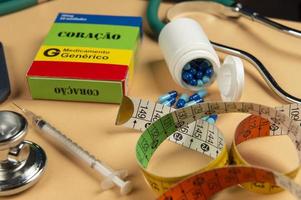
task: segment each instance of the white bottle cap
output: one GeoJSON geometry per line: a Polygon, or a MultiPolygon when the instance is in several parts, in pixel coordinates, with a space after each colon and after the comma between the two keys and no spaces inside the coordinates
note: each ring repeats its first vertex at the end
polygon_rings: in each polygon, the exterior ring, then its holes
{"type": "Polygon", "coordinates": [[[244,69],[243,64],[240,58],[232,56],[226,56],[226,57],[222,65],[219,69],[217,77],[217,81],[219,89],[221,93],[222,100],[225,101],[237,101],[240,99],[244,85],[244,69]]]}

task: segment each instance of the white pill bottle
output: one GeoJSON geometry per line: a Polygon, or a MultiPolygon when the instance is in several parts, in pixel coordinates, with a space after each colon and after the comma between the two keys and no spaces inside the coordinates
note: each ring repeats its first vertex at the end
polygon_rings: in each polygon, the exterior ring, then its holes
{"type": "Polygon", "coordinates": [[[199,86],[193,86],[186,83],[182,78],[182,72],[185,65],[200,59],[205,60],[210,63],[213,68],[213,74],[209,82],[205,83],[202,87],[208,87],[217,77],[218,84],[221,94],[222,99],[225,101],[238,101],[241,95],[244,83],[244,74],[243,63],[239,58],[232,56],[227,56],[224,61],[223,65],[220,64],[219,58],[212,45],[198,22],[189,18],[177,18],[168,23],[161,31],[159,37],[159,45],[162,51],[172,77],[175,81],[178,84],[182,87],[194,91],[198,91],[201,87],[199,86]]]}

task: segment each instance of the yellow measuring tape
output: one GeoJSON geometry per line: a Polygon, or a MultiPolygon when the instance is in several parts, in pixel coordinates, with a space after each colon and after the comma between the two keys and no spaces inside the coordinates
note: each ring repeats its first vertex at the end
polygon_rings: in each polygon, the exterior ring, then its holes
{"type": "Polygon", "coordinates": [[[158,198],[158,200],[208,200],[214,195],[218,192],[226,188],[239,184],[249,182],[264,183],[268,183],[272,185],[276,185],[286,189],[290,192],[299,200],[301,199],[301,190],[300,186],[295,183],[287,177],[276,172],[272,172],[272,171],[255,167],[237,166],[230,166],[228,167],[220,168],[207,171],[197,175],[191,177],[187,179],[175,186],[171,188],[165,193],[158,198]]]}
{"type": "MultiPolygon", "coordinates": [[[[236,164],[244,165],[248,165],[246,161],[241,157],[236,146],[249,139],[265,136],[284,135],[288,135],[296,147],[300,159],[300,146],[301,136],[299,126],[284,113],[288,108],[281,108],[278,112],[276,109],[261,105],[249,103],[218,102],[204,103],[177,110],[160,104],[133,98],[124,97],[122,104],[121,104],[116,124],[122,124],[127,127],[134,128],[138,130],[144,131],[138,141],[136,148],[136,154],[138,162],[148,183],[156,193],[161,194],[168,191],[170,197],[170,187],[188,177],[201,172],[205,174],[210,170],[220,168],[209,173],[234,173],[238,176],[240,171],[242,177],[249,173],[251,169],[259,173],[268,172],[270,179],[253,178],[237,179],[233,184],[252,182],[252,183],[242,185],[249,190],[262,193],[271,193],[280,191],[279,186],[295,191],[299,189],[297,186],[292,188],[285,187],[278,183],[285,180],[292,186],[295,185],[292,181],[277,173],[264,170],[252,167],[219,168],[228,164],[228,154],[223,135],[216,126],[210,124],[202,120],[198,120],[207,115],[234,112],[240,112],[253,114],[259,116],[256,119],[252,116],[242,122],[236,132],[235,138],[232,147],[231,156],[236,164]],[[167,138],[171,141],[209,156],[213,159],[206,167],[194,172],[182,176],[174,177],[162,177],[148,171],[147,168],[149,161],[157,148],[167,138]],[[274,127],[274,131],[270,131],[270,127],[274,127]],[[260,134],[256,132],[258,126],[260,134]],[[263,118],[269,119],[269,121],[261,119],[263,118]],[[275,127],[278,127],[277,131],[275,127]]],[[[297,168],[288,174],[291,178],[295,176],[299,168],[297,168]]],[[[229,186],[227,184],[220,185],[220,189],[229,186]]],[[[299,109],[298,105],[294,106],[299,109]]]]}

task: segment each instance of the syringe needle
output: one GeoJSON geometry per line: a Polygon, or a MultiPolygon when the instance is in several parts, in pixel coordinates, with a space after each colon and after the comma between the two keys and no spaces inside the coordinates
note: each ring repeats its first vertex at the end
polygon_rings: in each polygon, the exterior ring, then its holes
{"type": "MultiPolygon", "coordinates": [[[[12,102],[13,104],[23,112],[25,116],[32,120],[33,120],[33,118],[35,115],[30,111],[26,109],[21,107],[14,102],[12,102]]],[[[33,123],[34,125],[34,122],[33,123]]]]}
{"type": "Polygon", "coordinates": [[[129,181],[125,181],[121,179],[127,176],[127,170],[116,171],[105,165],[100,161],[98,160],[92,155],[81,147],[76,143],[48,123],[40,117],[36,115],[32,112],[17,105],[18,104],[12,103],[17,107],[24,112],[25,115],[32,120],[34,126],[42,133],[50,137],[56,141],[54,142],[61,144],[62,147],[74,156],[88,165],[99,173],[106,178],[102,181],[101,186],[104,189],[108,189],[113,188],[114,184],[120,187],[120,191],[122,195],[128,194],[132,189],[132,183],[129,181]]]}
{"type": "Polygon", "coordinates": [[[25,109],[23,108],[22,108],[14,102],[12,102],[13,104],[23,112],[25,113],[25,109]]]}

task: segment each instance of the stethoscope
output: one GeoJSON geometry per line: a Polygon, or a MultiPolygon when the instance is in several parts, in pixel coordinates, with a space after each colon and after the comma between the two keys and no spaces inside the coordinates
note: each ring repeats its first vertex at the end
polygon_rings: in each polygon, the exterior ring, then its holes
{"type": "MultiPolygon", "coordinates": [[[[274,29],[295,37],[301,38],[301,33],[300,31],[283,25],[273,21],[249,9],[243,7],[242,4],[236,2],[232,0],[214,0],[214,2],[205,1],[192,1],[179,3],[172,7],[173,11],[169,12],[169,15],[173,15],[173,12],[177,14],[178,10],[185,11],[185,8],[189,8],[189,11],[203,12],[207,12],[215,14],[222,14],[227,17],[238,18],[242,16],[246,17],[251,20],[255,21],[274,29]]],[[[301,99],[290,94],[283,90],[266,68],[256,57],[247,52],[242,50],[217,43],[210,41],[214,49],[221,52],[235,56],[239,57],[249,62],[256,68],[272,90],[279,96],[284,100],[291,103],[301,103],[301,99]]],[[[162,0],[150,0],[147,9],[147,19],[151,28],[155,34],[159,35],[160,32],[165,25],[158,17],[158,11],[161,1],[162,0]]]]}
{"type": "Polygon", "coordinates": [[[3,15],[7,14],[24,9],[30,7],[34,5],[48,1],[50,0],[0,0],[0,16],[3,15]]]}

